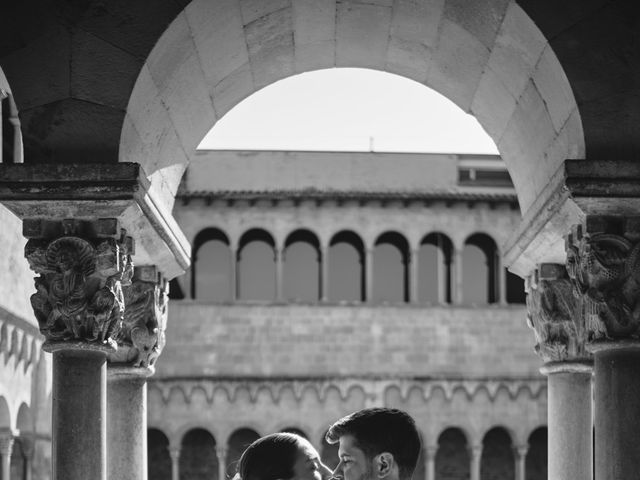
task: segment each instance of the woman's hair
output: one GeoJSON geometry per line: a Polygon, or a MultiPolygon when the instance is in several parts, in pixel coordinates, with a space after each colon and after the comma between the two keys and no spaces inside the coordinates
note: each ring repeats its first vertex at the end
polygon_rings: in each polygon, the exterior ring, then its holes
{"type": "Polygon", "coordinates": [[[238,463],[237,474],[241,480],[288,480],[294,476],[294,467],[303,437],[290,433],[274,433],[260,438],[252,443],[243,453],[238,463]]]}

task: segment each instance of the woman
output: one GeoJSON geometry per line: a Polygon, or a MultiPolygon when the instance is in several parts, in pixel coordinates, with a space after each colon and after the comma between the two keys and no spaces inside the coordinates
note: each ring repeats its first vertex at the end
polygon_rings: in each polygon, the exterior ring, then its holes
{"type": "Polygon", "coordinates": [[[322,463],[318,453],[308,440],[298,435],[290,433],[275,433],[261,438],[252,443],[244,452],[239,461],[235,479],[244,480],[323,480],[331,475],[331,470],[322,463]]]}

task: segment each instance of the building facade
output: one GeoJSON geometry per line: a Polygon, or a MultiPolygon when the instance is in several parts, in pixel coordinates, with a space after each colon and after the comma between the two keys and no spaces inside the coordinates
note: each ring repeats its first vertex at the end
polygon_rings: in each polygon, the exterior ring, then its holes
{"type": "Polygon", "coordinates": [[[362,407],[391,406],[407,410],[415,417],[423,435],[424,449],[416,479],[546,479],[546,378],[541,375],[526,323],[523,282],[503,268],[499,246],[519,220],[517,200],[500,157],[415,154],[299,152],[200,152],[185,175],[173,214],[193,246],[193,265],[189,273],[174,282],[167,334],[171,337],[149,385],[149,469],[152,478],[226,478],[234,474],[236,462],[247,443],[261,435],[283,430],[300,432],[322,451],[328,464],[335,466],[336,451],[322,440],[331,421],[362,407]],[[257,169],[279,173],[275,179],[258,175],[251,185],[238,172],[257,169]],[[331,178],[343,171],[351,172],[337,190],[331,178]],[[400,174],[413,179],[414,185],[398,189],[400,174]],[[430,176],[418,176],[421,168],[439,173],[430,176]],[[299,188],[285,189],[290,176],[299,188]],[[224,184],[212,172],[226,172],[224,184]],[[398,162],[407,167],[402,174],[395,172],[398,162]]]}

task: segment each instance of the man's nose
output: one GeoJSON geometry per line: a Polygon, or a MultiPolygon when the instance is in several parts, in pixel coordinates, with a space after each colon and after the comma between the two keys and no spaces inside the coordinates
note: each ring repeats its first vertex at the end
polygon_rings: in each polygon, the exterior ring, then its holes
{"type": "Polygon", "coordinates": [[[322,477],[327,479],[331,477],[333,473],[332,470],[323,463],[320,463],[320,468],[322,477]]]}
{"type": "Polygon", "coordinates": [[[341,461],[331,473],[331,479],[334,480],[343,479],[342,468],[342,463],[341,461]]]}

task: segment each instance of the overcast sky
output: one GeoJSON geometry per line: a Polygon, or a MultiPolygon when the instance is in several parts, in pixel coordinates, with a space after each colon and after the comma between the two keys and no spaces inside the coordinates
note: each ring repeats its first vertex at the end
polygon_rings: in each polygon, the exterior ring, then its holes
{"type": "Polygon", "coordinates": [[[498,154],[495,144],[472,116],[466,114],[449,100],[432,90],[418,83],[396,75],[372,70],[343,68],[317,71],[293,76],[266,87],[244,100],[222,118],[202,141],[200,148],[211,149],[337,150],[358,151],[379,151],[479,153],[498,154]]]}

